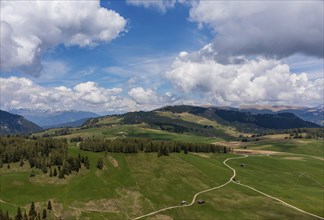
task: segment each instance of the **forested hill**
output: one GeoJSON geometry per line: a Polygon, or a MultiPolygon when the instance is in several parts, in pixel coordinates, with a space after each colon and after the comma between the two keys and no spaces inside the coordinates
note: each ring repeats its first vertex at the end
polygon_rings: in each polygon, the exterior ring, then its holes
{"type": "Polygon", "coordinates": [[[195,115],[200,116],[207,118],[211,120],[215,120],[223,124],[242,125],[247,124],[252,126],[270,129],[285,129],[307,127],[321,127],[314,123],[303,120],[291,113],[265,114],[254,114],[247,112],[243,112],[233,108],[226,108],[208,107],[208,108],[183,105],[179,106],[167,106],[156,110],[159,111],[164,111],[176,113],[182,113],[187,112],[195,115]]]}
{"type": "Polygon", "coordinates": [[[8,112],[0,110],[0,135],[11,134],[25,134],[37,132],[42,130],[42,128],[35,124],[29,121],[22,116],[14,114],[12,114],[8,112]]]}

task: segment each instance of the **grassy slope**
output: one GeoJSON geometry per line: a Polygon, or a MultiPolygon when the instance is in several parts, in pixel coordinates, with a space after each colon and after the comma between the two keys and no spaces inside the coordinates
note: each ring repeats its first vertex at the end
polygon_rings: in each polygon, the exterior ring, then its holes
{"type": "Polygon", "coordinates": [[[254,149],[258,149],[276,151],[291,153],[299,154],[303,154],[315,156],[324,157],[324,147],[323,140],[318,140],[296,139],[284,139],[285,135],[267,135],[269,136],[262,137],[262,140],[257,142],[252,142],[248,144],[248,148],[254,149]]]}
{"type": "MultiPolygon", "coordinates": [[[[12,165],[11,171],[16,168],[16,172],[8,172],[7,167],[1,168],[1,190],[0,199],[23,206],[28,206],[32,200],[45,204],[49,199],[53,199],[58,204],[63,204],[64,210],[64,216],[70,218],[77,213],[72,210],[70,206],[81,208],[108,210],[110,212],[82,212],[80,217],[120,219],[131,218],[165,207],[178,204],[182,200],[190,201],[194,193],[226,182],[232,173],[229,169],[225,168],[222,162],[229,155],[215,154],[208,158],[197,155],[172,154],[168,157],[157,158],[155,154],[143,153],[127,155],[123,154],[108,154],[118,161],[118,167],[114,167],[105,153],[80,152],[84,155],[89,156],[91,163],[91,170],[82,170],[81,174],[69,177],[65,183],[48,183],[48,178],[43,178],[39,175],[33,178],[29,178],[29,170],[25,168],[18,168],[18,164],[12,165]],[[105,158],[105,170],[99,171],[94,167],[99,156],[105,158]],[[93,201],[95,205],[91,205],[88,201],[93,201]]],[[[319,214],[323,213],[323,170],[320,169],[322,161],[306,158],[303,162],[279,158],[251,157],[240,161],[230,161],[232,165],[238,168],[240,163],[245,163],[246,167],[239,170],[238,176],[242,181],[270,194],[278,197],[308,211],[319,214]],[[304,173],[308,175],[299,176],[304,173]]],[[[185,208],[162,213],[177,219],[232,219],[238,217],[242,219],[269,218],[277,217],[282,219],[293,218],[299,218],[308,219],[305,215],[299,213],[251,191],[232,184],[224,188],[200,196],[208,203],[204,206],[195,205],[191,208],[185,208]]],[[[17,209],[0,203],[2,208],[14,213],[17,209]]],[[[74,147],[70,147],[70,154],[77,154],[80,150],[74,147]]]]}
{"type": "MultiPolygon", "coordinates": [[[[69,153],[87,155],[90,159],[91,169],[87,170],[83,168],[81,174],[69,176],[63,183],[56,182],[50,183],[48,178],[41,174],[29,179],[29,171],[27,163],[23,168],[18,168],[18,163],[11,166],[10,171],[5,167],[0,169],[0,180],[1,186],[0,199],[28,208],[32,200],[37,201],[39,205],[45,206],[48,199],[53,199],[56,205],[62,205],[61,209],[65,218],[73,218],[78,215],[82,218],[88,217],[98,219],[104,218],[113,219],[124,219],[131,218],[172,205],[178,205],[181,200],[191,201],[193,194],[204,189],[219,185],[227,181],[233,173],[221,163],[228,155],[215,154],[208,158],[192,154],[173,154],[169,157],[156,158],[156,154],[109,154],[106,158],[103,153],[96,153],[81,151],[75,147],[70,146],[69,153]],[[98,157],[103,157],[105,162],[105,169],[99,172],[95,167],[98,157]],[[74,211],[71,207],[92,210],[91,212],[82,212],[74,211]],[[118,161],[118,167],[114,167],[110,157],[118,161]],[[107,212],[95,212],[93,209],[107,210],[107,212]]],[[[324,216],[323,192],[323,161],[308,157],[301,161],[285,159],[278,156],[274,158],[262,157],[250,157],[241,161],[230,161],[232,165],[239,169],[238,177],[241,181],[308,211],[324,216]],[[240,163],[248,164],[243,170],[238,167],[240,163]]],[[[221,189],[204,194],[200,197],[207,201],[206,205],[172,210],[162,213],[176,219],[309,219],[309,217],[295,211],[254,192],[234,184],[230,184],[221,189]]],[[[152,129],[147,124],[125,125],[111,119],[101,122],[115,125],[100,128],[74,129],[71,135],[62,136],[68,138],[80,136],[85,137],[99,136],[109,138],[113,138],[124,135],[128,137],[144,137],[157,139],[213,143],[211,142],[229,140],[225,138],[211,138],[189,134],[182,134],[152,129]]],[[[323,142],[314,140],[284,140],[282,135],[263,137],[262,141],[247,144],[249,149],[260,149],[309,154],[323,157],[323,142]]],[[[181,114],[163,113],[164,117],[179,117],[183,120],[204,125],[210,125],[226,136],[238,136],[237,132],[229,127],[225,127],[207,119],[186,113],[181,114]]],[[[16,212],[17,208],[0,202],[1,209],[9,210],[12,214],[16,212]]],[[[147,219],[157,218],[153,216],[147,219]]]]}
{"type": "MultiPolygon", "coordinates": [[[[79,136],[84,137],[91,137],[93,136],[111,138],[126,136],[125,137],[140,137],[158,140],[169,140],[193,142],[197,142],[212,143],[216,141],[236,140],[239,134],[232,128],[220,125],[216,122],[197,116],[188,113],[176,114],[169,112],[157,112],[158,115],[176,120],[177,123],[185,126],[187,123],[196,124],[201,127],[201,125],[210,125],[214,127],[213,129],[200,130],[200,132],[182,133],[184,134],[171,132],[154,128],[144,123],[131,125],[123,124],[121,119],[114,116],[110,117],[103,117],[96,119],[98,120],[94,125],[104,126],[103,127],[95,128],[95,127],[83,129],[72,129],[72,134],[61,136],[60,137],[70,138],[79,136]]],[[[42,135],[46,133],[51,134],[58,129],[52,129],[36,134],[37,135],[42,135]]]]}

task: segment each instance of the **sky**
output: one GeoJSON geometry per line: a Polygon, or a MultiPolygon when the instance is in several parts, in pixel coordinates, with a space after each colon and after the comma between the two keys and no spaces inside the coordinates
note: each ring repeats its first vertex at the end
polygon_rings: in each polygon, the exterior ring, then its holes
{"type": "Polygon", "coordinates": [[[77,110],[90,111],[102,114],[154,109],[162,106],[183,104],[220,106],[261,105],[284,105],[315,106],[323,104],[324,80],[323,74],[324,1],[250,1],[160,0],[62,1],[23,1],[3,0],[1,4],[1,25],[0,102],[2,111],[21,108],[51,110],[77,110]]]}

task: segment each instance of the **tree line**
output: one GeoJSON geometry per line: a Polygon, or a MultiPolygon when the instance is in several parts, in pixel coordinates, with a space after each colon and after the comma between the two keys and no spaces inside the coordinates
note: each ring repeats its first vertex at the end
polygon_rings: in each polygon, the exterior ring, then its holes
{"type": "MultiPolygon", "coordinates": [[[[41,170],[44,174],[49,172],[49,176],[52,177],[64,178],[64,176],[70,174],[74,171],[77,172],[81,169],[81,165],[88,169],[90,168],[90,163],[89,158],[79,155],[72,157],[67,154],[67,139],[39,138],[34,137],[30,139],[18,136],[0,136],[0,169],[5,164],[7,164],[7,168],[10,169],[10,163],[14,163],[18,162],[21,167],[25,164],[26,160],[29,164],[30,168],[35,168],[41,170]]],[[[30,176],[31,177],[36,175],[32,169],[30,176]]]]}
{"type": "Polygon", "coordinates": [[[80,144],[80,149],[88,151],[97,152],[103,152],[126,153],[130,153],[147,152],[145,153],[155,152],[159,153],[160,156],[165,155],[166,157],[170,153],[179,153],[183,151],[185,153],[191,152],[218,153],[228,153],[233,152],[231,148],[218,145],[202,143],[192,143],[173,141],[155,141],[145,138],[120,138],[112,139],[92,138],[88,138],[83,140],[80,144]]]}
{"type": "Polygon", "coordinates": [[[13,219],[17,220],[38,220],[45,219],[48,217],[48,213],[51,213],[52,209],[52,205],[50,200],[49,200],[46,208],[43,208],[42,212],[37,212],[36,207],[35,209],[35,204],[36,203],[32,202],[29,210],[27,215],[27,211],[26,209],[23,213],[20,207],[17,208],[17,211],[13,218],[9,215],[8,211],[4,212],[3,212],[0,207],[0,220],[9,220],[13,219]]]}

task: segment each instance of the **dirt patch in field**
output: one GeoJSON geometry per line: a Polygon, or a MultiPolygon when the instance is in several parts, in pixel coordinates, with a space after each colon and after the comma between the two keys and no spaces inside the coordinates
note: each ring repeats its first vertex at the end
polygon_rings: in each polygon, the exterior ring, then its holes
{"type": "Polygon", "coordinates": [[[119,166],[118,161],[114,158],[112,156],[108,156],[107,155],[108,159],[112,165],[112,166],[116,168],[117,167],[119,166]]]}
{"type": "Polygon", "coordinates": [[[91,200],[85,203],[80,207],[73,207],[71,208],[86,212],[103,212],[118,213],[122,213],[128,216],[132,216],[134,217],[143,214],[143,207],[150,205],[141,193],[137,191],[133,191],[125,189],[121,189],[117,190],[119,197],[110,199],[91,200]]]}
{"type": "Polygon", "coordinates": [[[272,151],[264,150],[255,150],[239,149],[234,149],[234,153],[237,154],[243,154],[258,155],[262,154],[263,155],[273,155],[283,153],[281,152],[272,151]]]}
{"type": "Polygon", "coordinates": [[[99,200],[92,200],[85,203],[83,209],[91,211],[99,211],[114,212],[118,211],[118,207],[114,199],[103,199],[99,200]]]}
{"type": "Polygon", "coordinates": [[[200,156],[205,158],[209,158],[211,155],[212,154],[202,153],[192,153],[192,154],[200,156]]]}
{"type": "Polygon", "coordinates": [[[61,217],[63,212],[63,204],[61,203],[56,202],[53,200],[51,200],[52,210],[53,214],[57,217],[61,217]]]}
{"type": "Polygon", "coordinates": [[[225,146],[230,147],[234,147],[232,148],[243,146],[241,145],[245,145],[241,142],[237,141],[232,141],[234,142],[215,142],[212,144],[225,146]]]}
{"type": "Polygon", "coordinates": [[[12,184],[18,186],[24,185],[24,183],[20,181],[13,181],[12,184]]]}
{"type": "Polygon", "coordinates": [[[156,215],[152,217],[149,218],[149,220],[173,220],[173,218],[169,216],[165,215],[157,214],[159,215],[156,215]]]}
{"type": "Polygon", "coordinates": [[[304,157],[282,157],[281,159],[293,160],[304,161],[305,161],[304,157]]]}

